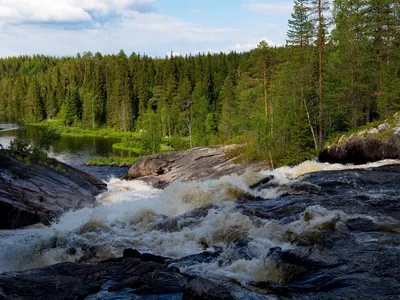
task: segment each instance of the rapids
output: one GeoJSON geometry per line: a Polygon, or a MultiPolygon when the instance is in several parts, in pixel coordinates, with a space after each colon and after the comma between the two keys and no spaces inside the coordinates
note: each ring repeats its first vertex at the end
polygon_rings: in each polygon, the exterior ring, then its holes
{"type": "Polygon", "coordinates": [[[108,191],[98,197],[98,206],[66,213],[55,223],[48,227],[39,224],[28,228],[10,231],[0,231],[0,272],[18,271],[47,266],[62,262],[84,262],[91,263],[121,256],[124,249],[128,248],[176,259],[172,264],[187,273],[215,276],[226,276],[244,282],[252,281],[275,280],[281,275],[276,270],[274,261],[267,257],[271,249],[279,247],[283,250],[297,248],[287,237],[289,233],[298,236],[313,231],[317,228],[334,220],[338,228],[350,218],[362,217],[362,215],[349,215],[340,210],[329,210],[319,205],[311,205],[302,212],[303,218],[281,222],[245,213],[239,204],[242,197],[260,197],[264,199],[274,199],[285,193],[278,186],[299,181],[305,173],[321,171],[352,169],[364,169],[398,163],[398,161],[387,160],[360,166],[332,165],[309,161],[294,167],[285,167],[270,171],[226,176],[217,180],[185,183],[175,182],[163,190],[155,189],[141,181],[124,181],[114,178],[108,182],[108,191]],[[218,261],[182,263],[181,258],[204,252],[220,253],[218,261]],[[270,186],[263,189],[250,189],[251,185],[271,175],[275,176],[270,186]],[[243,255],[235,245],[242,240],[247,244],[247,254],[243,255]]]}

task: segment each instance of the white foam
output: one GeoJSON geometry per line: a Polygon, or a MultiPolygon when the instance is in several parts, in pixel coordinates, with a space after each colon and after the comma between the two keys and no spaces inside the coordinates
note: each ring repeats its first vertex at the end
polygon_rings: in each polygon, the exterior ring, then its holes
{"type": "Polygon", "coordinates": [[[338,211],[329,211],[321,207],[310,207],[306,211],[312,219],[307,221],[303,218],[284,226],[275,221],[262,220],[246,216],[237,209],[234,201],[244,193],[273,198],[279,195],[276,189],[266,189],[262,191],[251,191],[248,186],[266,176],[273,175],[277,184],[288,183],[304,173],[327,170],[339,170],[349,168],[367,168],[400,162],[389,160],[361,166],[347,166],[323,164],[311,161],[292,168],[288,167],[257,173],[248,173],[241,176],[235,175],[225,176],[217,180],[187,183],[175,182],[164,190],[155,189],[141,181],[122,181],[118,179],[111,179],[108,183],[108,191],[98,197],[98,206],[65,213],[57,223],[45,228],[33,228],[10,231],[0,231],[0,272],[26,269],[45,266],[64,261],[97,261],[121,255],[125,248],[132,247],[142,251],[177,258],[202,252],[207,249],[212,251],[221,248],[227,251],[232,241],[240,237],[250,237],[248,248],[254,258],[249,261],[238,259],[221,267],[217,264],[205,264],[194,266],[192,270],[201,270],[215,274],[224,274],[241,280],[260,279],[277,275],[271,265],[265,263],[265,258],[270,248],[278,246],[284,249],[294,247],[285,238],[285,233],[289,230],[299,235],[308,230],[317,230],[319,225],[334,220],[345,220],[346,215],[338,211]],[[209,205],[209,209],[195,216],[183,218],[181,214],[209,205]],[[168,227],[170,232],[164,231],[168,227]]]}

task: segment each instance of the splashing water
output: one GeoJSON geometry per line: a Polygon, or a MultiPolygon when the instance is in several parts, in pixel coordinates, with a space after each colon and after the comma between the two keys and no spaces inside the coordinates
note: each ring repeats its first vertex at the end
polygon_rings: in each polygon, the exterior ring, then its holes
{"type": "Polygon", "coordinates": [[[275,188],[270,188],[259,191],[251,190],[249,186],[270,175],[274,175],[274,184],[287,184],[303,174],[316,171],[339,170],[354,168],[368,168],[397,163],[399,161],[387,160],[361,166],[349,166],[324,164],[311,161],[303,163],[295,167],[285,167],[271,171],[225,176],[217,180],[187,183],[175,182],[164,190],[155,189],[140,181],[122,181],[118,179],[111,179],[108,183],[108,191],[98,197],[99,206],[66,213],[51,227],[39,226],[10,231],[0,231],[0,272],[14,271],[46,266],[61,262],[93,262],[121,256],[124,249],[132,247],[140,251],[175,258],[179,258],[207,251],[222,251],[220,261],[181,267],[186,272],[223,275],[242,280],[261,280],[278,276],[273,264],[266,261],[266,256],[270,248],[280,246],[283,250],[294,247],[287,238],[288,234],[299,235],[312,231],[332,220],[344,222],[349,216],[339,211],[331,211],[319,206],[308,207],[299,220],[284,225],[274,220],[267,220],[245,215],[237,206],[236,201],[245,194],[267,198],[279,197],[279,191],[275,188]],[[248,240],[247,248],[251,258],[236,257],[232,242],[240,238],[248,240]],[[306,222],[304,215],[313,220],[306,222]]]}

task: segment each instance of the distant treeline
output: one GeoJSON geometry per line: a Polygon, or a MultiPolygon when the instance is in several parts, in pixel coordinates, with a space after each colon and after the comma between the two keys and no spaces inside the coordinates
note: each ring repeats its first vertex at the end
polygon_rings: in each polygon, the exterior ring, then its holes
{"type": "Polygon", "coordinates": [[[67,126],[90,128],[110,127],[125,131],[141,131],[150,136],[155,143],[163,137],[183,137],[192,146],[229,142],[247,142],[246,159],[262,158],[281,163],[291,163],[315,155],[327,139],[339,133],[354,129],[372,121],[389,117],[400,108],[400,5],[398,0],[336,0],[331,3],[325,0],[295,0],[286,46],[271,47],[263,40],[255,50],[243,53],[202,54],[174,57],[154,58],[134,53],[128,56],[122,51],[117,55],[105,55],[86,52],[75,57],[24,56],[0,59],[0,114],[12,121],[33,122],[54,119],[67,126]]]}

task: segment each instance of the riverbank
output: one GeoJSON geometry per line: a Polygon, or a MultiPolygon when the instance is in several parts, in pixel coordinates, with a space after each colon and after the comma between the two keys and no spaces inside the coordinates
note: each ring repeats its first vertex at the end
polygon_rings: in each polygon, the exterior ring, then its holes
{"type": "Polygon", "coordinates": [[[384,121],[378,122],[374,122],[342,135],[338,136],[327,144],[326,148],[319,154],[319,160],[323,162],[349,164],[364,164],[368,162],[372,162],[387,159],[400,159],[400,114],[397,113],[392,117],[384,121]]]}
{"type": "Polygon", "coordinates": [[[49,126],[58,130],[61,136],[76,137],[93,137],[112,138],[116,139],[131,138],[129,139],[136,138],[140,139],[140,135],[136,133],[132,132],[126,132],[117,130],[110,128],[89,129],[85,129],[77,127],[69,127],[62,125],[56,120],[51,120],[53,121],[47,120],[49,121],[45,121],[38,123],[28,123],[24,125],[30,126],[41,127],[45,127],[49,126]]]}
{"type": "Polygon", "coordinates": [[[74,168],[54,159],[33,157],[25,159],[26,153],[14,153],[2,150],[0,153],[0,229],[13,229],[40,223],[50,225],[54,219],[69,210],[75,210],[94,205],[96,205],[96,196],[107,190],[105,183],[91,175],[74,168]]]}
{"type": "Polygon", "coordinates": [[[28,126],[43,128],[48,126],[57,130],[61,137],[78,138],[98,138],[113,139],[118,142],[113,143],[111,147],[113,151],[117,151],[119,155],[114,155],[117,153],[113,153],[113,155],[97,157],[89,160],[84,164],[90,166],[119,166],[121,167],[130,166],[136,163],[139,158],[146,155],[169,152],[176,150],[171,146],[169,145],[170,141],[168,138],[163,138],[158,153],[150,153],[142,147],[142,136],[136,132],[124,132],[110,128],[86,129],[75,127],[68,127],[61,124],[56,120],[49,120],[38,123],[30,123],[25,125],[28,126]]]}

